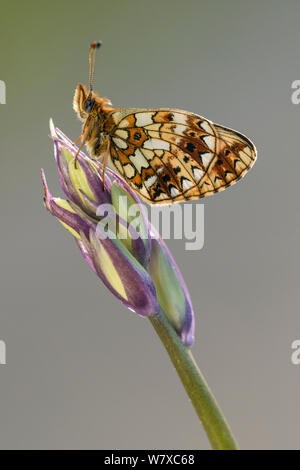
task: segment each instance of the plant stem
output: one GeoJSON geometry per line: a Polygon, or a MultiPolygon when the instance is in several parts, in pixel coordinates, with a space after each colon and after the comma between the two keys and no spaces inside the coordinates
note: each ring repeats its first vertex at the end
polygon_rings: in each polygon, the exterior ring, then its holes
{"type": "Polygon", "coordinates": [[[218,450],[237,450],[238,446],[226,421],[215,399],[197,365],[189,348],[182,343],[179,337],[173,328],[169,323],[164,313],[160,312],[161,313],[148,317],[165,347],[187,393],[203,425],[213,449],[218,450]]]}

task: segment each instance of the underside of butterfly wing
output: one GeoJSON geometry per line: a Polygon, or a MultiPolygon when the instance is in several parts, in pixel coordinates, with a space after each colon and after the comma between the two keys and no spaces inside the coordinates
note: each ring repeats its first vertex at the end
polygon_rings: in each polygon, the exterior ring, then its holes
{"type": "Polygon", "coordinates": [[[256,156],[256,149],[248,138],[237,132],[219,125],[214,124],[199,116],[184,111],[167,109],[153,110],[132,110],[117,110],[112,113],[106,123],[106,132],[110,135],[111,145],[111,160],[117,170],[136,192],[150,203],[164,204],[202,198],[226,189],[244,176],[254,163],[256,156]]]}

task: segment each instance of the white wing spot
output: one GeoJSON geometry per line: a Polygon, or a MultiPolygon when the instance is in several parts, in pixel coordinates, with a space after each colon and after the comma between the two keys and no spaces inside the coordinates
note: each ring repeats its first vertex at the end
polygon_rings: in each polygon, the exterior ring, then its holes
{"type": "Polygon", "coordinates": [[[144,148],[153,150],[154,149],[159,149],[170,150],[170,143],[159,139],[156,139],[152,138],[154,139],[149,139],[144,142],[144,148]]]}
{"type": "Polygon", "coordinates": [[[113,140],[116,145],[120,148],[122,149],[126,149],[128,146],[126,142],[119,138],[117,138],[113,137],[113,140]]]}
{"type": "Polygon", "coordinates": [[[179,193],[178,189],[174,187],[171,187],[170,193],[171,197],[176,197],[179,193]]]}
{"type": "Polygon", "coordinates": [[[195,168],[194,167],[193,172],[194,176],[196,180],[197,181],[198,181],[202,178],[204,173],[201,169],[195,168]]]}
{"type": "Polygon", "coordinates": [[[205,153],[201,154],[201,158],[204,166],[206,169],[207,167],[210,163],[212,159],[213,155],[212,153],[205,153]]]}
{"type": "Polygon", "coordinates": [[[184,132],[188,129],[186,125],[178,124],[177,125],[175,124],[170,123],[173,127],[174,125],[174,134],[183,135],[184,135],[184,132]]]}
{"type": "Polygon", "coordinates": [[[182,181],[182,188],[184,191],[187,190],[193,186],[194,186],[194,183],[193,183],[189,180],[185,178],[183,178],[182,181]]]}
{"type": "Polygon", "coordinates": [[[207,121],[202,121],[201,124],[201,128],[207,132],[208,133],[213,133],[213,131],[211,127],[208,123],[207,121]]]}
{"type": "Polygon", "coordinates": [[[144,113],[137,113],[135,114],[136,122],[136,126],[139,127],[143,127],[147,125],[153,124],[152,116],[156,113],[153,112],[148,112],[144,113]]]}
{"type": "Polygon", "coordinates": [[[147,179],[144,181],[144,185],[149,189],[157,180],[157,175],[153,175],[151,176],[147,179]]]}
{"type": "Polygon", "coordinates": [[[215,138],[211,136],[203,136],[202,139],[205,143],[209,149],[214,151],[215,142],[215,138]]]}
{"type": "Polygon", "coordinates": [[[133,155],[129,156],[129,158],[139,173],[140,173],[142,168],[148,168],[149,166],[149,164],[147,160],[138,148],[133,155]]]}
{"type": "Polygon", "coordinates": [[[183,114],[179,113],[174,113],[174,120],[173,118],[174,122],[175,122],[179,124],[186,124],[187,122],[187,116],[183,114]]]}

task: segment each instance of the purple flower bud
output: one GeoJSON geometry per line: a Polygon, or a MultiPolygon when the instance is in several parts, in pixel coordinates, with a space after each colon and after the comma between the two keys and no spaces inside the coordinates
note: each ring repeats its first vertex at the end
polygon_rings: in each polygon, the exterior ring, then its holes
{"type": "Polygon", "coordinates": [[[144,207],[135,193],[120,176],[107,167],[103,176],[101,162],[92,160],[80,151],[75,166],[75,158],[78,148],[58,129],[50,122],[51,134],[54,144],[54,152],[59,174],[60,184],[68,200],[54,198],[49,191],[43,170],[42,175],[45,196],[44,201],[46,207],[73,235],[84,258],[94,272],[110,290],[119,299],[130,309],[142,316],[154,315],[162,310],[184,343],[189,346],[193,343],[194,333],[194,314],[187,289],[178,268],[165,244],[148,221],[144,207]]]}
{"type": "Polygon", "coordinates": [[[194,341],[194,313],[189,293],[178,267],[167,247],[157,232],[152,227],[151,234],[151,255],[148,269],[155,287],[158,301],[163,311],[174,328],[180,336],[184,344],[191,346],[194,341]]]}
{"type": "MultiPolygon", "coordinates": [[[[55,156],[58,168],[61,186],[69,200],[53,197],[49,190],[43,170],[42,175],[45,196],[44,200],[45,206],[51,214],[55,216],[73,235],[82,254],[91,268],[109,289],[118,298],[129,308],[142,316],[152,315],[158,313],[159,309],[154,286],[146,267],[150,255],[145,251],[150,245],[148,234],[146,243],[127,220],[122,219],[116,211],[111,200],[112,181],[105,175],[103,188],[103,180],[97,165],[82,153],[79,154],[76,167],[73,162],[77,150],[60,131],[52,129],[52,137],[54,142],[55,156]],[[102,217],[98,217],[99,209],[108,204],[112,211],[111,217],[115,216],[118,225],[126,229],[130,240],[120,240],[117,236],[119,231],[111,232],[106,232],[102,217]]],[[[144,226],[148,228],[147,222],[143,221],[144,226]]]]}

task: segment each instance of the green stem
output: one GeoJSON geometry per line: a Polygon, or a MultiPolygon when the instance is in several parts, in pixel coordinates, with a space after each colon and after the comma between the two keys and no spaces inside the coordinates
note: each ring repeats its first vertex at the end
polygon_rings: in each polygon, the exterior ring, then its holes
{"type": "Polygon", "coordinates": [[[184,345],[175,331],[168,321],[163,312],[158,314],[149,317],[149,318],[165,347],[189,397],[202,423],[214,450],[234,450],[238,449],[237,444],[227,423],[215,399],[199,369],[195,361],[189,348],[184,345]]]}

